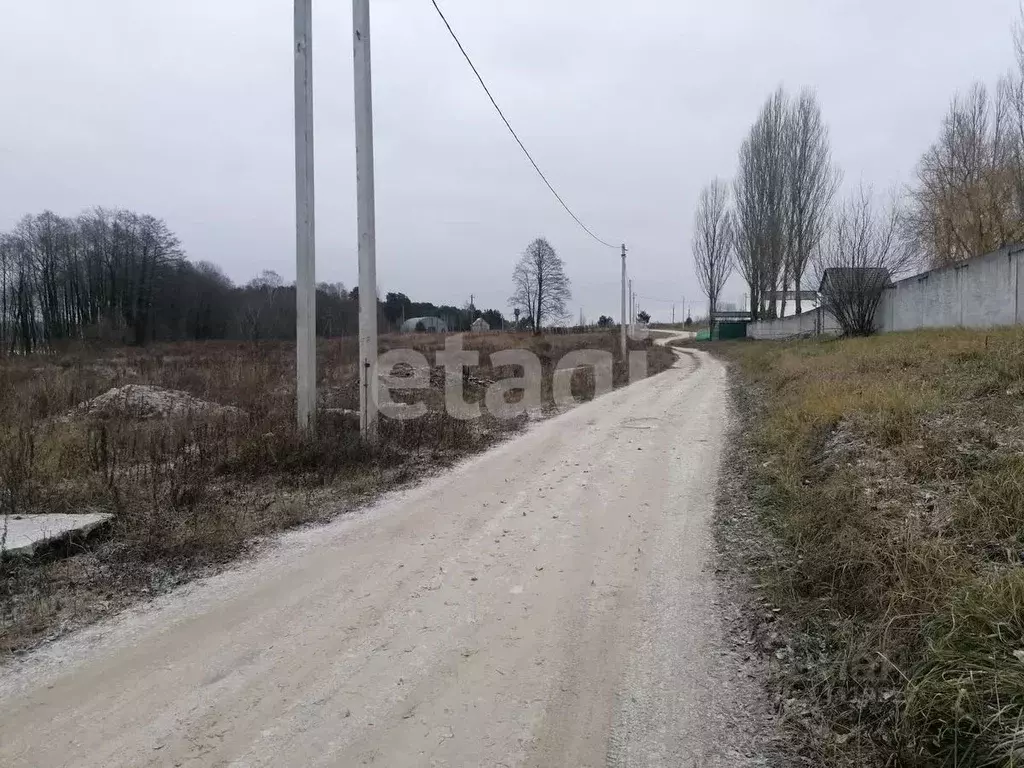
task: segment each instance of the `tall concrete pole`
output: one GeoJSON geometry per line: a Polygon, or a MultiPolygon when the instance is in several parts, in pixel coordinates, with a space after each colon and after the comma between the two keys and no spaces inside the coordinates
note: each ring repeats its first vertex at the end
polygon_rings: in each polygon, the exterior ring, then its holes
{"type": "Polygon", "coordinates": [[[623,361],[627,361],[627,335],[626,324],[627,320],[626,283],[626,257],[627,249],[623,243],[621,254],[622,261],[621,270],[621,326],[620,330],[621,342],[621,352],[623,361]]]}
{"type": "Polygon", "coordinates": [[[378,353],[375,236],[374,163],[372,110],[370,23],[369,0],[353,0],[354,78],[359,278],[359,349],[360,371],[360,423],[364,436],[371,442],[377,439],[377,402],[378,392],[377,357],[378,353]]]}
{"type": "Polygon", "coordinates": [[[632,288],[632,279],[629,279],[629,322],[631,329],[634,323],[634,315],[635,295],[632,288]]]}
{"type": "Polygon", "coordinates": [[[316,336],[314,170],[312,51],[311,28],[312,0],[294,0],[295,65],[296,204],[296,295],[297,299],[296,366],[297,417],[300,430],[309,432],[315,427],[316,411],[316,336]]]}

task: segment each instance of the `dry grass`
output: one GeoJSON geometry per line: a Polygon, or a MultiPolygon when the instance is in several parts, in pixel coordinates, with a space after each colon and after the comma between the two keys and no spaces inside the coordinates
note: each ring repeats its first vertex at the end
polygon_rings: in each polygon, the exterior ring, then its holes
{"type": "Polygon", "coordinates": [[[812,762],[825,765],[1024,766],[1024,329],[988,331],[927,331],[848,340],[722,344],[715,347],[736,363],[760,410],[749,440],[758,456],[752,483],[757,505],[783,545],[785,555],[761,566],[765,592],[787,622],[786,640],[773,656],[781,698],[791,725],[802,734],[812,762]]]}
{"type": "MultiPolygon", "coordinates": [[[[443,412],[443,370],[433,371],[431,389],[402,398],[426,402],[429,413],[408,423],[382,419],[380,443],[372,448],[361,439],[352,410],[358,408],[357,346],[354,339],[320,342],[318,386],[321,414],[314,439],[300,434],[295,426],[294,347],[288,344],[215,342],[159,345],[145,348],[79,347],[48,355],[0,359],[0,514],[106,511],[116,514],[112,526],[87,542],[74,542],[31,559],[9,558],[0,562],[0,657],[23,650],[47,638],[216,566],[243,552],[257,537],[298,524],[325,519],[384,490],[445,466],[500,439],[524,425],[485,416],[468,423],[443,412]],[[242,410],[207,410],[147,419],[115,408],[87,413],[77,407],[114,387],[143,384],[182,392],[205,401],[242,410]]],[[[526,347],[540,356],[545,370],[545,402],[550,402],[550,372],[565,352],[586,347],[615,352],[619,336],[609,333],[546,337],[496,333],[464,336],[466,348],[480,350],[482,364],[465,376],[465,398],[478,401],[499,373],[486,364],[487,356],[500,349],[526,347]]],[[[429,357],[445,344],[442,335],[384,336],[381,351],[409,344],[429,357]]],[[[669,350],[650,349],[651,372],[663,370],[675,360],[669,350]]],[[[574,376],[575,392],[584,399],[593,395],[593,381],[583,370],[574,376]]],[[[626,383],[628,367],[616,360],[615,384],[626,383]]]]}

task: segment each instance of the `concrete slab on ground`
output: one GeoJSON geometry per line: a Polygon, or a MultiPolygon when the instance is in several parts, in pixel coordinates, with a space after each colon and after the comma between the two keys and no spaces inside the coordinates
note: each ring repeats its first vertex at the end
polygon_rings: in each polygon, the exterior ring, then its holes
{"type": "Polygon", "coordinates": [[[72,535],[85,535],[109,521],[114,515],[107,513],[90,513],[88,514],[48,514],[8,516],[0,519],[0,539],[6,525],[6,538],[0,546],[0,552],[10,555],[31,555],[38,547],[72,535]]]}

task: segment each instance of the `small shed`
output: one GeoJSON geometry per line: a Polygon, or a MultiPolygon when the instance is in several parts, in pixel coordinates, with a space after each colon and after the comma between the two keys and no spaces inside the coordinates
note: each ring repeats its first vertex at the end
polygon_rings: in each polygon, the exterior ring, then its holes
{"type": "Polygon", "coordinates": [[[479,317],[471,323],[471,332],[486,332],[490,330],[490,325],[483,317],[479,317]]]}
{"type": "Polygon", "coordinates": [[[400,329],[402,333],[421,332],[432,332],[443,333],[448,331],[447,325],[442,318],[427,316],[407,319],[402,325],[400,329]]]}
{"type": "Polygon", "coordinates": [[[751,320],[750,312],[738,311],[724,311],[711,314],[710,335],[711,340],[723,340],[745,338],[748,324],[751,320]]]}

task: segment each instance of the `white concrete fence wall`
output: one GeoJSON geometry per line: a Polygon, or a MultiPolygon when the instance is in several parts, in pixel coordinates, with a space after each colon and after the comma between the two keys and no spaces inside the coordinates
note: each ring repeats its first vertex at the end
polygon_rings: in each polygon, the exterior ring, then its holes
{"type": "MultiPolygon", "coordinates": [[[[880,332],[897,331],[934,327],[986,327],[1024,323],[1024,246],[1011,246],[986,255],[950,266],[929,271],[900,281],[886,291],[875,318],[876,326],[880,332]]],[[[756,339],[781,339],[807,335],[838,335],[842,331],[834,317],[820,308],[783,319],[753,322],[748,325],[747,336],[756,339]]]]}
{"type": "Polygon", "coordinates": [[[805,312],[778,320],[756,321],[748,324],[747,336],[756,339],[785,339],[799,336],[826,335],[838,335],[841,331],[834,317],[819,307],[805,312]]]}

